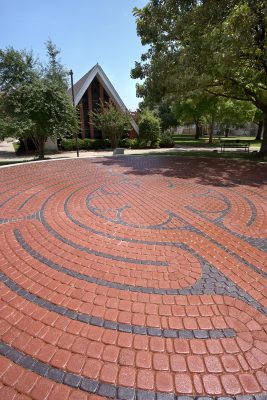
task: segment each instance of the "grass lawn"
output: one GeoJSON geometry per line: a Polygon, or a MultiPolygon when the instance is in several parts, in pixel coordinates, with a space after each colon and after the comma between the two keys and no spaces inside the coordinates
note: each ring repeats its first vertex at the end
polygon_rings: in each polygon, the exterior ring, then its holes
{"type": "Polygon", "coordinates": [[[14,141],[12,144],[15,152],[17,152],[19,148],[19,141],[14,141]]]}
{"type": "Polygon", "coordinates": [[[29,162],[38,161],[37,159],[34,159],[30,160],[19,160],[9,161],[11,160],[5,161],[0,161],[0,166],[8,165],[17,164],[29,162]]]}
{"type": "MultiPolygon", "coordinates": [[[[174,140],[177,148],[178,147],[182,147],[186,146],[195,147],[201,147],[214,148],[220,146],[221,142],[220,141],[220,137],[216,136],[213,137],[213,143],[211,144],[208,143],[209,138],[206,136],[202,137],[197,140],[195,139],[194,135],[186,135],[180,134],[182,135],[174,135],[174,140]]],[[[254,136],[235,136],[233,137],[229,137],[227,138],[221,137],[222,141],[232,140],[249,141],[250,141],[250,147],[253,148],[257,148],[260,146],[260,142],[256,142],[254,136]]]]}

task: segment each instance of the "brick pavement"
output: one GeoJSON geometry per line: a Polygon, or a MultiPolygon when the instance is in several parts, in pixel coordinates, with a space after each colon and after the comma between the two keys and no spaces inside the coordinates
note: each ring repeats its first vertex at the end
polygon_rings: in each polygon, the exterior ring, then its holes
{"type": "Polygon", "coordinates": [[[0,169],[1,194],[0,223],[1,270],[0,275],[0,399],[67,399],[74,400],[111,398],[144,400],[237,399],[251,400],[267,398],[267,338],[266,185],[267,165],[200,159],[162,157],[128,157],[109,159],[53,161],[0,169]]]}

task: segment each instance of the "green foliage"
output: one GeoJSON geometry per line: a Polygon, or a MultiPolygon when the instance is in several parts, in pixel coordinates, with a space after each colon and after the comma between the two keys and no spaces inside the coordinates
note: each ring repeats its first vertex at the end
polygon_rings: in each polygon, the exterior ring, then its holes
{"type": "MultiPolygon", "coordinates": [[[[78,145],[80,150],[97,150],[110,148],[111,144],[110,144],[109,140],[99,139],[80,139],[79,137],[78,141],[78,145]]],[[[63,151],[71,151],[76,149],[76,144],[75,139],[63,139],[61,143],[61,147],[63,151]]]]}
{"type": "Polygon", "coordinates": [[[135,8],[134,13],[137,20],[137,32],[141,38],[142,44],[147,46],[147,51],[136,64],[131,77],[144,79],[143,83],[137,86],[137,93],[140,97],[144,97],[147,104],[152,102],[160,103],[164,97],[173,100],[184,101],[197,93],[249,102],[253,104],[265,114],[265,131],[261,152],[267,152],[267,60],[266,55],[267,35],[266,1],[262,0],[253,1],[249,0],[202,0],[198,1],[190,0],[150,0],[143,9],[135,8]]]}
{"type": "Polygon", "coordinates": [[[146,146],[157,147],[160,137],[160,119],[151,111],[147,109],[145,110],[144,110],[140,117],[139,124],[139,143],[146,146]]]}
{"type": "Polygon", "coordinates": [[[107,138],[105,139],[93,139],[92,142],[92,148],[95,150],[110,148],[111,147],[111,143],[109,139],[107,138]]]}
{"type": "Polygon", "coordinates": [[[128,138],[123,138],[125,139],[120,139],[118,145],[119,147],[124,148],[130,148],[131,144],[131,140],[128,138]]]}
{"type": "Polygon", "coordinates": [[[160,103],[158,107],[158,115],[160,119],[161,123],[161,127],[162,131],[164,131],[172,127],[176,127],[178,123],[176,114],[173,110],[170,104],[170,103],[165,100],[160,103]]]}
{"type": "Polygon", "coordinates": [[[18,52],[12,48],[8,48],[0,51],[0,89],[3,93],[0,98],[0,114],[1,112],[0,134],[1,138],[9,136],[24,139],[30,138],[34,143],[38,151],[40,159],[44,157],[44,145],[48,137],[55,139],[62,135],[67,131],[78,129],[78,124],[76,112],[67,93],[67,73],[63,68],[57,58],[59,52],[50,40],[47,44],[47,50],[48,60],[46,65],[42,65],[34,60],[32,54],[25,51],[18,52]]]}
{"type": "Polygon", "coordinates": [[[33,56],[32,52],[26,52],[25,50],[19,51],[15,50],[15,49],[11,47],[4,50],[0,49],[0,87],[2,92],[6,93],[17,88],[20,84],[27,83],[31,83],[38,73],[36,66],[37,63],[33,56]]]}
{"type": "Polygon", "coordinates": [[[110,140],[112,148],[117,148],[120,138],[127,133],[128,133],[131,127],[130,120],[130,116],[128,112],[118,109],[109,103],[105,103],[101,104],[99,112],[94,112],[93,115],[94,122],[97,128],[101,130],[104,137],[105,138],[110,140]]]}
{"type": "Polygon", "coordinates": [[[139,143],[138,139],[129,139],[130,146],[128,146],[132,149],[138,149],[139,147],[139,143]]]}
{"type": "Polygon", "coordinates": [[[75,140],[71,139],[62,139],[61,144],[61,149],[64,151],[71,151],[75,149],[76,148],[75,145],[75,140]]]}
{"type": "Polygon", "coordinates": [[[159,145],[161,148],[169,148],[174,147],[175,143],[173,136],[170,132],[166,131],[160,134],[160,138],[159,145]]]}

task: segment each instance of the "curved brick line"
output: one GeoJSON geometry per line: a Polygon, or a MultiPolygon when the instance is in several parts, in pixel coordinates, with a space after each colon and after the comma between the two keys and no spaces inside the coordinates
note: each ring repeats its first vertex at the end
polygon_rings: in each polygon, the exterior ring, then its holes
{"type": "Polygon", "coordinates": [[[197,339],[205,339],[214,338],[218,339],[223,338],[232,338],[236,336],[235,330],[230,328],[228,329],[177,329],[179,330],[171,329],[164,329],[127,324],[123,324],[97,317],[91,316],[88,314],[78,312],[62,306],[59,306],[27,291],[4,274],[0,272],[0,281],[2,282],[11,290],[27,300],[43,308],[68,318],[91,325],[102,327],[106,329],[117,330],[123,332],[143,335],[170,338],[197,339]]]}
{"type": "Polygon", "coordinates": [[[44,213],[43,208],[40,212],[40,219],[41,223],[45,226],[46,230],[50,233],[56,238],[66,244],[78,250],[100,257],[110,259],[117,261],[121,261],[127,263],[142,265],[165,266],[163,267],[170,265],[166,262],[157,261],[149,260],[140,260],[119,256],[117,256],[102,252],[96,250],[90,249],[84,246],[79,245],[75,243],[70,240],[65,238],[54,230],[47,222],[44,217],[44,213]]]}
{"type": "Polygon", "coordinates": [[[214,224],[232,235],[237,237],[242,240],[257,248],[257,249],[261,249],[262,251],[267,252],[267,240],[263,238],[255,238],[247,236],[244,235],[234,231],[224,225],[223,220],[222,221],[220,217],[215,220],[213,220],[204,215],[203,215],[198,211],[191,209],[191,211],[193,211],[197,214],[198,214],[203,218],[214,224]]]}
{"type": "Polygon", "coordinates": [[[82,274],[59,265],[41,255],[34,250],[26,243],[19,230],[15,229],[14,232],[16,239],[23,249],[34,258],[49,267],[55,270],[78,279],[99,285],[120,290],[127,290],[133,292],[138,292],[151,294],[172,295],[196,295],[213,294],[224,295],[240,299],[260,312],[267,315],[267,309],[254,299],[242,289],[228,278],[226,277],[214,267],[208,264],[202,257],[198,255],[186,245],[180,246],[184,249],[194,254],[202,265],[202,276],[194,285],[189,288],[177,289],[164,289],[129,285],[112,282],[82,274]]]}
{"type": "MultiPolygon", "coordinates": [[[[158,245],[163,246],[167,245],[180,247],[185,249],[185,246],[178,243],[163,241],[165,242],[147,241],[135,239],[131,239],[118,236],[99,231],[89,226],[84,224],[73,217],[68,208],[68,204],[72,197],[78,190],[70,194],[67,198],[64,203],[64,211],[67,217],[76,225],[92,233],[105,237],[116,240],[134,243],[138,243],[152,245],[158,245]]],[[[171,219],[176,218],[188,226],[182,227],[171,228],[174,230],[185,230],[192,231],[200,235],[213,242],[220,247],[225,251],[230,253],[230,251],[202,232],[198,229],[191,225],[181,217],[170,211],[166,209],[166,212],[170,215],[171,219]]],[[[259,269],[242,258],[240,257],[240,261],[244,262],[256,272],[262,274],[265,278],[265,272],[259,269]]],[[[189,208],[190,210],[204,218],[205,218],[210,222],[214,222],[207,217],[202,215],[199,211],[189,208]]],[[[239,257],[233,253],[230,254],[235,257],[239,257]]],[[[221,227],[221,225],[218,220],[217,225],[221,227]]],[[[260,247],[258,243],[256,247],[260,247]]],[[[236,235],[241,238],[241,235],[236,235]]],[[[223,227],[226,230],[228,230],[227,228],[223,227]]],[[[230,234],[232,232],[229,229],[230,234]]],[[[191,248],[189,252],[192,252],[191,248]]]]}
{"type": "MultiPolygon", "coordinates": [[[[39,210],[34,213],[34,214],[16,218],[0,218],[0,224],[5,223],[13,222],[19,220],[27,219],[29,217],[30,219],[34,218],[38,219],[39,217],[39,210]]],[[[54,195],[67,188],[73,186],[73,183],[67,185],[53,193],[46,199],[44,201],[42,205],[41,204],[41,211],[46,204],[54,195]]],[[[25,189],[25,190],[19,192],[9,198],[0,204],[0,208],[8,202],[22,193],[28,190],[29,189],[25,189]]],[[[55,186],[56,188],[59,184],[54,184],[49,186],[42,190],[47,190],[47,189],[55,186]]],[[[85,175],[85,176],[79,179],[78,181],[83,182],[87,175],[85,175]]],[[[29,197],[33,197],[41,192],[38,192],[29,197]]],[[[25,200],[25,201],[29,201],[29,198],[25,200]]],[[[50,179],[45,180],[49,182],[50,179]]],[[[19,209],[17,210],[19,210],[23,207],[19,207],[19,209]]],[[[5,193],[9,191],[8,189],[7,191],[3,193],[5,193]]],[[[24,207],[25,204],[22,203],[24,207]]]]}
{"type": "Polygon", "coordinates": [[[26,220],[39,219],[39,211],[36,212],[32,214],[21,217],[15,218],[0,218],[0,224],[10,223],[15,222],[26,220]]]}
{"type": "MultiPolygon", "coordinates": [[[[120,241],[152,245],[159,245],[163,246],[168,245],[173,245],[177,246],[179,244],[172,242],[166,242],[148,241],[140,239],[132,239],[114,235],[104,232],[99,231],[89,226],[84,224],[73,217],[68,208],[68,204],[70,200],[74,193],[74,191],[72,194],[68,196],[64,203],[63,208],[64,206],[64,211],[69,220],[75,224],[76,225],[84,229],[89,232],[93,233],[97,235],[120,241]]],[[[179,217],[175,214],[171,212],[167,211],[173,219],[173,218],[177,218],[179,217]]],[[[170,228],[170,230],[182,230],[187,228],[170,228]]]]}
{"type": "MultiPolygon", "coordinates": [[[[124,221],[121,217],[121,212],[117,213],[117,219],[115,220],[111,218],[107,217],[103,215],[98,212],[99,208],[91,206],[90,203],[91,199],[95,198],[95,196],[93,197],[89,194],[86,199],[86,204],[89,211],[96,216],[109,222],[114,223],[133,228],[144,229],[161,230],[170,229],[165,227],[165,226],[171,222],[174,217],[174,213],[169,213],[167,209],[165,212],[170,215],[168,215],[167,219],[161,223],[156,225],[149,225],[131,224],[124,221]]],[[[121,210],[122,211],[127,208],[131,208],[131,205],[126,205],[117,210],[121,210]]],[[[176,229],[178,228],[173,228],[176,229]]]]}
{"type": "MultiPolygon", "coordinates": [[[[1,203],[0,202],[0,207],[1,207],[7,203],[11,200],[25,192],[26,192],[30,189],[29,188],[25,188],[27,189],[21,190],[17,193],[11,196],[7,199],[1,203]]],[[[15,186],[10,188],[5,191],[0,193],[0,195],[2,195],[10,191],[11,190],[15,190],[13,189],[17,188],[18,179],[16,179],[15,184],[15,186]]],[[[30,180],[26,182],[26,185],[29,184],[27,185],[31,184],[30,188],[31,188],[35,185],[32,184],[32,180],[30,180]]],[[[52,179],[48,178],[42,183],[48,182],[52,179]]],[[[54,184],[50,187],[56,186],[58,185],[56,184],[54,184]]],[[[48,187],[45,187],[46,188],[41,190],[44,190],[48,187]]],[[[28,201],[28,199],[25,200],[28,201]]],[[[31,197],[34,195],[30,196],[31,197]]],[[[51,186],[47,186],[49,187],[51,186]]]]}
{"type": "MultiPolygon", "coordinates": [[[[17,210],[19,211],[33,198],[38,195],[42,192],[46,191],[54,187],[58,187],[58,183],[52,184],[53,185],[44,186],[46,187],[40,189],[39,191],[34,193],[23,201],[21,205],[19,206],[17,210]]],[[[49,177],[47,180],[46,178],[46,182],[49,183],[51,179],[49,177]]],[[[80,178],[80,181],[84,179],[82,178],[80,178]]],[[[21,194],[22,192],[18,193],[21,194]]],[[[87,177],[87,175],[84,176],[87,177]]],[[[72,179],[70,178],[69,178],[67,179],[72,179]]],[[[42,183],[44,183],[43,180],[42,183]]],[[[71,185],[73,185],[72,183],[71,185]]],[[[32,187],[34,187],[33,185],[32,187]]],[[[26,190],[28,190],[27,188],[26,190]]]]}
{"type": "MultiPolygon", "coordinates": [[[[221,244],[207,234],[202,232],[201,230],[192,226],[192,231],[193,231],[204,237],[212,243],[214,244],[233,257],[234,257],[245,265],[247,266],[255,272],[267,279],[267,273],[264,271],[260,269],[253,264],[249,262],[242,257],[230,250],[226,247],[221,244]]],[[[200,212],[195,210],[189,206],[185,207],[190,211],[200,216],[208,221],[212,223],[214,223],[215,222],[211,220],[200,212]]],[[[218,226],[220,226],[221,227],[222,226],[218,224],[218,226]]],[[[231,229],[230,232],[232,234],[231,229]]],[[[225,229],[224,226],[223,229],[225,229]]]]}
{"type": "Polygon", "coordinates": [[[228,190],[232,192],[236,197],[240,197],[244,200],[246,201],[249,206],[251,210],[251,216],[249,220],[246,225],[247,226],[251,226],[256,219],[257,215],[257,209],[252,201],[246,196],[233,190],[234,189],[229,188],[228,190]]]}
{"type": "MultiPolygon", "coordinates": [[[[183,219],[184,218],[179,217],[180,220],[184,222],[187,226],[183,228],[174,228],[178,230],[182,230],[184,229],[193,231],[204,237],[226,252],[232,256],[236,258],[254,271],[262,276],[267,279],[267,272],[263,271],[257,267],[240,256],[236,254],[219,243],[217,241],[193,226],[183,219]]],[[[153,227],[133,226],[135,225],[128,224],[123,221],[116,221],[116,223],[126,226],[142,228],[148,229],[149,228],[160,229],[160,225],[156,226],[155,228],[153,227]]],[[[199,215],[203,218],[209,220],[209,222],[213,222],[215,221],[211,221],[208,217],[204,215],[200,212],[196,210],[189,206],[188,205],[187,209],[192,212],[199,215]]],[[[95,215],[99,217],[99,215],[94,212],[92,206],[91,209],[88,205],[88,209],[95,215]]],[[[113,220],[109,218],[104,216],[100,216],[100,217],[105,219],[109,221],[110,222],[114,222],[113,220]]],[[[170,213],[170,215],[174,216],[175,214],[174,213],[170,213]]]]}
{"type": "MultiPolygon", "coordinates": [[[[218,222],[214,222],[217,226],[234,236],[235,236],[251,245],[257,249],[259,249],[267,253],[267,240],[263,238],[257,238],[249,237],[233,231],[227,227],[223,224],[223,221],[216,221],[218,222]]],[[[213,221],[208,221],[211,222],[213,221]]]]}
{"type": "MultiPolygon", "coordinates": [[[[209,222],[213,223],[231,234],[247,242],[253,246],[257,248],[260,248],[262,251],[267,252],[267,243],[266,239],[262,238],[254,238],[247,236],[243,235],[232,230],[224,225],[223,220],[227,213],[226,214],[219,217],[215,220],[212,220],[202,214],[196,210],[194,210],[195,213],[199,213],[200,216],[209,220],[209,222]]],[[[251,201],[251,200],[244,196],[243,196],[250,204],[252,209],[252,215],[247,225],[250,226],[254,221],[255,216],[254,214],[256,211],[255,205],[251,201]],[[254,207],[255,211],[253,211],[254,207]]],[[[228,205],[229,202],[229,209],[231,206],[231,204],[228,198],[223,194],[221,194],[224,200],[228,205]]],[[[262,196],[259,196],[264,198],[264,200],[266,199],[262,196]]],[[[233,193],[236,194],[236,192],[233,193]]]]}
{"type": "MultiPolygon", "coordinates": [[[[188,225],[186,227],[178,228],[173,229],[180,230],[188,230],[196,233],[204,237],[210,241],[215,244],[227,253],[236,258],[250,268],[255,272],[259,274],[265,278],[267,278],[267,273],[249,262],[225,247],[212,238],[207,235],[200,230],[191,225],[181,217],[177,216],[174,212],[167,211],[172,218],[178,217],[183,223],[188,225]]],[[[149,242],[141,240],[133,239],[129,239],[121,237],[111,235],[107,233],[103,233],[92,228],[78,221],[73,217],[68,209],[68,204],[73,194],[73,193],[64,201],[64,211],[66,215],[73,223],[90,232],[106,237],[113,239],[120,240],[128,241],[134,243],[138,243],[158,245],[169,245],[174,246],[178,244],[171,242],[149,242]]],[[[189,210],[199,215],[203,218],[208,220],[209,222],[213,222],[207,216],[203,216],[201,212],[197,211],[190,207],[188,207],[189,210]]],[[[125,223],[121,222],[120,221],[121,225],[130,226],[125,223]]]]}
{"type": "MultiPolygon", "coordinates": [[[[226,196],[221,194],[222,193],[218,193],[214,192],[221,197],[221,199],[225,204],[225,208],[221,210],[217,211],[212,211],[208,210],[204,211],[202,210],[201,212],[205,214],[220,214],[218,213],[225,215],[229,210],[229,209],[231,206],[230,202],[226,201],[227,200],[228,200],[226,196]]],[[[209,193],[201,194],[193,195],[195,194],[191,195],[195,197],[201,196],[199,197],[207,197],[208,199],[212,199],[219,200],[217,199],[219,198],[212,194],[213,195],[208,195],[212,193],[213,192],[209,193]]],[[[195,211],[200,211],[192,207],[190,208],[195,211]]],[[[222,215],[217,218],[221,219],[222,217],[222,215]]]]}
{"type": "Polygon", "coordinates": [[[65,371],[56,367],[52,367],[48,364],[37,360],[30,356],[22,352],[17,350],[1,341],[0,342],[0,354],[25,369],[58,383],[93,394],[104,397],[121,400],[135,400],[133,399],[142,400],[215,400],[266,400],[267,393],[231,396],[226,395],[218,396],[206,396],[178,395],[170,393],[155,392],[120,386],[116,386],[111,384],[86,378],[82,376],[65,371]]]}
{"type": "MultiPolygon", "coordinates": [[[[210,220],[210,222],[219,221],[223,219],[227,214],[229,211],[231,207],[231,204],[228,198],[223,194],[219,192],[215,191],[215,192],[221,199],[225,203],[226,207],[225,209],[220,211],[212,212],[210,213],[221,213],[221,215],[214,220],[210,220]]],[[[211,190],[210,193],[204,194],[200,196],[211,197],[216,197],[214,196],[209,196],[207,195],[213,192],[211,190]]],[[[192,210],[197,213],[197,212],[201,212],[192,207],[192,210]]],[[[205,213],[209,213],[207,210],[205,213]]]]}
{"type": "Polygon", "coordinates": [[[14,232],[16,239],[23,249],[34,258],[51,268],[57,271],[62,272],[68,275],[76,278],[82,280],[92,283],[100,285],[123,290],[127,290],[135,292],[139,292],[153,294],[171,294],[169,295],[178,294],[182,294],[181,290],[177,289],[164,289],[148,287],[137,286],[122,284],[101,279],[92,277],[88,275],[82,274],[61,266],[48,259],[44,257],[29,246],[24,239],[18,229],[15,229],[14,232]]]}
{"type": "Polygon", "coordinates": [[[242,197],[246,200],[249,205],[251,209],[251,215],[250,219],[247,223],[246,226],[250,227],[256,220],[257,216],[257,210],[254,204],[251,200],[247,198],[247,196],[242,195],[242,197]]]}
{"type": "MultiPolygon", "coordinates": [[[[266,273],[254,265],[233,252],[225,247],[209,236],[193,226],[183,219],[182,217],[176,216],[176,214],[167,210],[166,212],[168,213],[171,221],[175,216],[187,226],[173,229],[178,230],[189,230],[193,231],[209,240],[220,248],[228,253],[232,256],[236,258],[247,266],[267,279],[267,273],[266,273]]],[[[73,218],[68,209],[68,204],[73,194],[73,192],[66,200],[64,204],[64,209],[65,213],[70,220],[77,225],[87,230],[97,234],[101,234],[101,232],[95,230],[81,223],[73,218]]],[[[209,222],[214,222],[200,212],[190,207],[186,207],[191,211],[199,215],[203,218],[209,220],[209,222]]],[[[136,242],[136,240],[132,240],[123,238],[116,237],[108,234],[103,234],[101,235],[116,239],[127,241],[136,242]]],[[[133,227],[133,225],[128,224],[123,221],[115,221],[118,223],[125,226],[129,226],[133,227]]],[[[140,241],[141,243],[150,244],[159,244],[154,242],[148,242],[140,241]]],[[[115,222],[108,217],[102,217],[110,222],[115,222]]],[[[161,228],[159,225],[154,227],[156,229],[165,229],[164,226],[161,228]]],[[[169,243],[165,242],[160,245],[166,244],[175,245],[174,243],[169,243]]],[[[94,215],[98,216],[98,214],[94,213],[88,206],[88,208],[94,215]]],[[[153,227],[142,227],[140,228],[152,229],[153,227]]],[[[165,222],[163,225],[167,223],[165,222]]]]}
{"type": "Polygon", "coordinates": [[[24,190],[11,196],[7,199],[1,203],[0,202],[0,207],[2,207],[11,200],[27,190],[27,189],[24,190]]]}
{"type": "MultiPolygon", "coordinates": [[[[36,259],[50,268],[63,273],[72,277],[92,283],[111,288],[122,290],[126,290],[134,292],[138,292],[152,294],[163,294],[174,295],[195,294],[199,294],[199,287],[196,293],[194,293],[193,287],[189,288],[177,289],[165,289],[149,287],[136,286],[112,282],[103,279],[91,277],[91,276],[74,271],[67,268],[59,265],[50,260],[43,256],[33,249],[28,244],[24,239],[19,230],[15,228],[14,233],[17,241],[26,252],[36,259]]],[[[215,290],[214,294],[222,294],[220,291],[216,292],[215,290]]],[[[234,283],[231,283],[227,286],[233,287],[234,283]]],[[[225,278],[218,272],[221,278],[228,279],[225,278]]],[[[186,250],[188,250],[187,246],[184,246],[186,250]]],[[[222,287],[221,282],[218,286],[222,287]]],[[[209,290],[208,294],[211,294],[209,290]]]]}

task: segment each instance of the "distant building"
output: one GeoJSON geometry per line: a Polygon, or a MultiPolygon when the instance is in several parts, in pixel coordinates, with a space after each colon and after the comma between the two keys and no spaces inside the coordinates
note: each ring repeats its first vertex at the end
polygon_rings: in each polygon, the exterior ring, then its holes
{"type": "MultiPolygon", "coordinates": [[[[102,133],[94,126],[91,113],[97,111],[101,102],[107,102],[111,103],[116,107],[121,109],[127,112],[127,108],[123,102],[115,89],[99,64],[96,64],[93,68],[86,73],[79,81],[74,84],[74,97],[75,105],[78,106],[80,118],[81,136],[83,138],[99,139],[102,138],[102,133]]],[[[130,137],[136,137],[139,131],[136,123],[132,117],[131,123],[132,129],[130,133],[130,137]]],[[[68,91],[69,95],[72,96],[71,87],[68,91]]]]}

